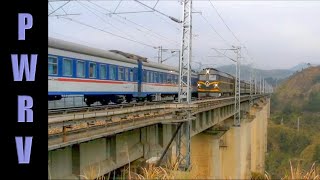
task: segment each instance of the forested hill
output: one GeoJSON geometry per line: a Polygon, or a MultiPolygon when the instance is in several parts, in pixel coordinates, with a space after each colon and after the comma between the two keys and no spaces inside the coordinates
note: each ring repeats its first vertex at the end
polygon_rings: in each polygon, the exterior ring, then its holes
{"type": "Polygon", "coordinates": [[[294,74],[288,78],[278,86],[271,98],[271,119],[268,126],[268,152],[266,158],[266,170],[268,173],[273,175],[272,179],[283,177],[285,172],[290,172],[290,160],[295,164],[301,161],[303,169],[308,170],[315,161],[320,166],[320,84],[320,66],[317,67],[310,67],[294,74]]]}

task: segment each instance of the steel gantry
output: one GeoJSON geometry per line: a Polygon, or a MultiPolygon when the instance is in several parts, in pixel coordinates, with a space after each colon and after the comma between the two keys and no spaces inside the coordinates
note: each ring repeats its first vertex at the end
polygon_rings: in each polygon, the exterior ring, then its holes
{"type": "Polygon", "coordinates": [[[253,86],[254,78],[254,74],[252,66],[250,66],[250,108],[253,104],[253,86]]]}
{"type": "Polygon", "coordinates": [[[240,107],[240,90],[241,92],[240,85],[240,67],[241,51],[241,47],[237,47],[235,51],[236,51],[237,56],[236,65],[236,71],[235,88],[235,104],[234,108],[235,112],[234,119],[234,126],[240,126],[240,107]]]}
{"type": "MultiPolygon", "coordinates": [[[[182,41],[180,53],[181,53],[179,61],[179,80],[178,99],[179,103],[184,103],[191,104],[191,73],[192,41],[192,0],[183,0],[182,31],[182,41]]],[[[177,158],[180,162],[180,167],[184,170],[188,170],[190,166],[191,162],[190,157],[191,147],[190,149],[191,135],[190,133],[191,129],[191,112],[188,110],[186,110],[186,120],[182,126],[177,137],[177,158]]]]}

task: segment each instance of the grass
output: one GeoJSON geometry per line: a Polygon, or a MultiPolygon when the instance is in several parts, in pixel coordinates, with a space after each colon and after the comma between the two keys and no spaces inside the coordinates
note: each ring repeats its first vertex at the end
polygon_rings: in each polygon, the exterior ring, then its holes
{"type": "MultiPolygon", "coordinates": [[[[171,163],[169,161],[165,167],[160,166],[156,166],[153,164],[147,164],[146,167],[140,167],[140,172],[134,172],[130,172],[128,167],[125,169],[126,173],[120,179],[140,180],[157,179],[167,180],[180,179],[198,179],[197,169],[190,169],[185,172],[178,170],[179,165],[178,161],[171,163]],[[129,176],[129,171],[131,175],[129,176]]],[[[306,171],[302,169],[300,163],[295,167],[293,165],[290,160],[290,169],[289,174],[284,175],[284,177],[280,179],[285,180],[320,180],[320,173],[316,166],[316,163],[313,163],[310,169],[306,170],[306,171]]],[[[104,177],[106,176],[100,174],[100,168],[97,166],[90,166],[84,173],[81,177],[87,180],[91,179],[100,180],[106,180],[110,178],[110,172],[108,178],[104,177]]],[[[271,175],[266,172],[263,174],[255,172],[252,172],[251,176],[251,180],[272,180],[271,175]]]]}
{"type": "Polygon", "coordinates": [[[310,169],[306,171],[301,168],[301,164],[299,162],[296,168],[292,166],[291,160],[290,163],[290,174],[285,176],[285,177],[281,179],[287,180],[292,179],[315,180],[320,180],[320,177],[319,170],[316,169],[316,165],[317,164],[313,163],[310,169]]]}
{"type": "Polygon", "coordinates": [[[101,180],[106,180],[105,176],[103,174],[99,174],[101,173],[100,168],[100,166],[92,166],[94,165],[89,166],[85,171],[84,169],[83,175],[81,175],[79,176],[87,180],[94,180],[92,179],[101,180]]]}

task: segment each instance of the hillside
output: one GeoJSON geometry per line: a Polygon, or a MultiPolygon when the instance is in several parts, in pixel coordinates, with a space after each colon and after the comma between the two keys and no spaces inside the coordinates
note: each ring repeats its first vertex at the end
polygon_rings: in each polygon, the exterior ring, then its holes
{"type": "Polygon", "coordinates": [[[283,173],[289,171],[288,166],[290,160],[294,162],[300,162],[304,169],[309,169],[313,162],[318,162],[318,166],[320,163],[320,83],[320,66],[315,67],[310,67],[294,74],[281,83],[275,91],[271,98],[271,120],[268,126],[268,152],[266,158],[266,170],[267,172],[275,175],[275,178],[279,178],[283,173]]]}
{"type": "MultiPolygon", "coordinates": [[[[255,71],[257,75],[265,77],[271,77],[275,79],[282,79],[288,77],[294,73],[296,71],[293,71],[289,69],[282,69],[264,70],[254,68],[254,72],[255,71]]],[[[241,65],[241,77],[245,79],[249,79],[250,71],[250,67],[246,65],[241,65]]],[[[217,67],[217,69],[227,72],[231,74],[235,74],[235,65],[227,65],[223,66],[217,67]]]]}
{"type": "Polygon", "coordinates": [[[307,68],[302,71],[298,72],[291,76],[280,85],[279,85],[273,98],[273,105],[280,110],[290,110],[288,111],[295,110],[317,111],[316,106],[320,108],[320,66],[316,67],[311,67],[307,68]],[[288,109],[283,109],[285,107],[288,109]]]}

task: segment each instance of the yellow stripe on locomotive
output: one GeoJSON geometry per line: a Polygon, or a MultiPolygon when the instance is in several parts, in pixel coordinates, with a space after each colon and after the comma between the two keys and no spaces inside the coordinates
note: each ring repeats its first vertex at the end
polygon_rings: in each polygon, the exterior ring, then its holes
{"type": "Polygon", "coordinates": [[[221,82],[215,81],[198,81],[198,92],[220,92],[219,83],[221,82]]]}

